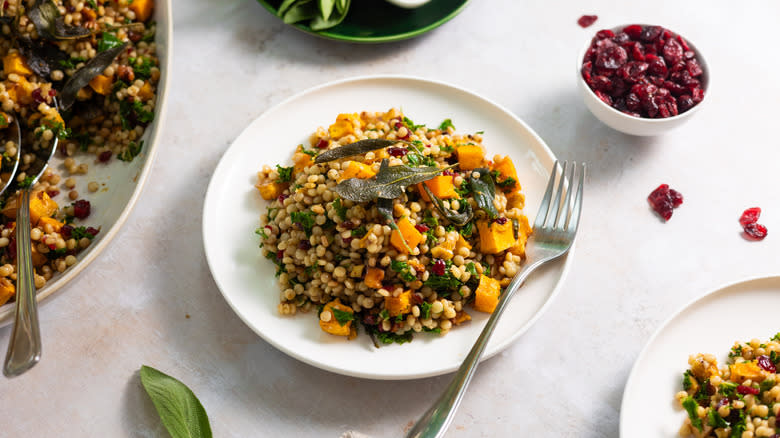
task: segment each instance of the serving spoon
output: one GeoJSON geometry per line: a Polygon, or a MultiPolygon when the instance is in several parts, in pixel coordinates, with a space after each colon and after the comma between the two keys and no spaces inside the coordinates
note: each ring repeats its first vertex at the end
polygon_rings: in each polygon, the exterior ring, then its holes
{"type": "MultiPolygon", "coordinates": [[[[8,377],[14,377],[22,374],[39,362],[41,355],[41,343],[36,300],[31,247],[30,200],[31,190],[46,170],[48,163],[56,151],[59,139],[55,133],[50,150],[45,155],[45,148],[34,152],[37,156],[27,173],[31,174],[37,170],[32,179],[25,178],[25,184],[20,190],[16,215],[16,240],[17,262],[16,308],[14,324],[9,343],[3,370],[3,374],[8,377]]],[[[21,138],[21,129],[15,116],[14,120],[21,138]]],[[[14,174],[10,180],[14,181],[18,179],[18,175],[14,174]]],[[[21,150],[21,139],[17,150],[21,150]]],[[[53,104],[58,108],[56,99],[53,104]]]]}

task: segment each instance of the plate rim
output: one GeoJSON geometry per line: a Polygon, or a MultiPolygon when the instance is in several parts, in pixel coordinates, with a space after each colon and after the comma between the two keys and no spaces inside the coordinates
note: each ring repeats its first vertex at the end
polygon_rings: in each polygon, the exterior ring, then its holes
{"type": "MultiPolygon", "coordinates": [[[[380,37],[372,37],[346,36],[343,34],[331,32],[327,30],[321,31],[314,31],[307,27],[300,24],[285,24],[296,29],[301,32],[313,36],[328,40],[364,44],[377,44],[401,41],[413,38],[431,31],[441,26],[451,20],[462,12],[471,2],[471,0],[466,0],[459,6],[440,19],[426,26],[409,31],[397,34],[380,37]]],[[[260,4],[276,18],[281,19],[276,14],[277,9],[272,6],[265,0],[257,0],[260,4]]]]}
{"type": "MultiPolygon", "coordinates": [[[[248,123],[224,151],[212,173],[205,195],[202,214],[202,239],[207,265],[218,290],[236,316],[261,339],[286,355],[316,368],[342,375],[375,380],[409,380],[443,375],[456,371],[459,364],[422,373],[408,374],[379,374],[348,370],[321,363],[288,349],[284,344],[262,333],[239,311],[223,289],[222,283],[214,273],[214,263],[210,254],[207,232],[212,229],[210,219],[209,207],[212,203],[217,189],[215,179],[221,168],[229,164],[223,160],[235,143],[250,126],[273,115],[277,110],[296,100],[326,88],[352,83],[382,80],[403,80],[418,84],[423,84],[449,88],[491,105],[508,116],[516,123],[522,126],[550,157],[554,163],[557,157],[544,141],[526,122],[502,105],[469,89],[443,81],[413,75],[395,74],[372,74],[346,77],[304,89],[279,102],[248,123]]],[[[493,350],[485,351],[481,358],[480,363],[503,351],[525,333],[545,313],[559,293],[569,272],[573,257],[576,242],[559,263],[563,263],[558,279],[544,302],[530,319],[510,336],[495,345],[493,350]]]]}
{"type": "Polygon", "coordinates": [[[625,425],[624,418],[627,398],[626,396],[635,383],[637,378],[637,370],[639,363],[643,361],[648,353],[650,348],[663,331],[684,312],[699,303],[717,294],[722,293],[727,290],[739,286],[743,286],[755,282],[773,280],[780,283],[780,274],[772,274],[768,275],[761,275],[749,276],[733,281],[724,283],[717,287],[710,289],[703,293],[693,298],[674,312],[662,322],[646,342],[634,362],[628,376],[621,399],[619,421],[619,437],[623,438],[629,436],[624,429],[629,426],[625,425]]]}
{"type": "MultiPolygon", "coordinates": [[[[51,296],[60,291],[73,280],[101,254],[113,240],[124,226],[138,201],[149,178],[157,153],[158,146],[161,139],[167,115],[168,98],[170,86],[173,45],[173,23],[172,0],[163,0],[166,12],[166,43],[164,64],[160,70],[161,74],[160,83],[164,85],[158,94],[155,108],[156,116],[154,122],[154,128],[148,142],[150,146],[146,152],[146,159],[139,171],[137,185],[117,219],[102,239],[77,263],[65,272],[52,283],[44,287],[36,296],[36,302],[40,307],[51,296]]],[[[15,315],[15,306],[11,305],[6,309],[0,309],[0,328],[12,323],[15,315]]]]}

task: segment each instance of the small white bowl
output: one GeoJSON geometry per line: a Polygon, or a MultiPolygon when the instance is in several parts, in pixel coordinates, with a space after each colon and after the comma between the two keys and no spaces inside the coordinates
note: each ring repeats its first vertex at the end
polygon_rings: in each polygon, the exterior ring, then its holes
{"type": "Polygon", "coordinates": [[[385,0],[388,2],[399,7],[409,9],[413,9],[422,6],[431,0],[385,0]]]}
{"type": "MultiPolygon", "coordinates": [[[[665,118],[644,118],[628,115],[608,105],[597,96],[585,81],[581,72],[584,56],[591,44],[594,34],[588,40],[577,56],[576,71],[578,85],[585,104],[594,116],[607,125],[614,129],[627,134],[639,136],[653,136],[662,134],[681,125],[693,116],[703,105],[708,99],[710,93],[711,75],[707,64],[700,50],[689,40],[681,34],[690,48],[696,53],[696,58],[704,72],[700,79],[705,93],[702,101],[687,111],[679,115],[665,118]]],[[[639,23],[630,23],[614,27],[610,29],[616,34],[626,27],[632,24],[647,25],[639,23]]],[[[678,33],[670,29],[673,33],[678,33]]]]}

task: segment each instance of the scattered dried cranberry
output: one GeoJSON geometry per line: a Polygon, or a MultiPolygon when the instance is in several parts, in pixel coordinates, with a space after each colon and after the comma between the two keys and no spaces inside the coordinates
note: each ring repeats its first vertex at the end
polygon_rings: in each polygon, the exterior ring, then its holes
{"type": "Polygon", "coordinates": [[[620,111],[636,117],[655,118],[672,117],[689,110],[704,99],[704,90],[702,84],[703,71],[693,52],[683,38],[659,26],[629,25],[616,34],[610,30],[602,30],[596,33],[584,57],[581,72],[584,79],[600,100],[620,111]]]}
{"type": "Polygon", "coordinates": [[[579,18],[577,22],[581,27],[586,28],[593,24],[598,18],[598,16],[596,15],[584,15],[579,18]]]}
{"type": "Polygon", "coordinates": [[[411,296],[411,300],[412,304],[416,305],[420,305],[424,302],[424,298],[421,293],[413,293],[411,296]]]}
{"type": "Polygon", "coordinates": [[[94,238],[98,234],[100,230],[93,227],[87,227],[85,231],[86,233],[91,235],[94,238]]]}
{"type": "Polygon", "coordinates": [[[36,88],[36,89],[32,91],[31,95],[33,99],[36,103],[43,103],[47,100],[42,96],[41,88],[36,88]]]}
{"type": "Polygon", "coordinates": [[[420,232],[420,233],[424,233],[430,230],[430,229],[427,225],[423,224],[416,224],[415,226],[416,230],[420,232]]]}
{"type": "Polygon", "coordinates": [[[282,250],[278,250],[276,254],[276,257],[277,261],[282,261],[282,260],[284,257],[284,251],[282,250]]]}
{"type": "Polygon", "coordinates": [[[74,216],[79,219],[83,219],[89,216],[91,209],[91,205],[89,201],[82,199],[76,200],[73,204],[74,216]]]}
{"type": "Polygon", "coordinates": [[[389,147],[387,151],[389,155],[390,155],[394,157],[401,157],[405,156],[408,152],[409,151],[405,148],[401,147],[389,147]]]}
{"type": "Polygon", "coordinates": [[[45,192],[52,198],[58,195],[59,195],[60,191],[61,190],[55,189],[50,189],[45,192]]]}
{"type": "Polygon", "coordinates": [[[112,155],[112,153],[109,149],[105,151],[101,152],[98,157],[99,161],[104,163],[109,161],[112,155]]]}
{"type": "Polygon", "coordinates": [[[351,230],[357,227],[356,226],[353,222],[352,222],[348,220],[347,221],[343,221],[341,224],[341,227],[347,230],[351,230]]]}
{"type": "Polygon", "coordinates": [[[66,239],[70,239],[72,236],[72,232],[74,228],[70,225],[65,224],[61,228],[60,233],[62,237],[66,239]]]}
{"type": "Polygon", "coordinates": [[[445,275],[446,271],[446,263],[441,259],[436,259],[431,270],[436,275],[441,276],[445,275]]]}
{"type": "Polygon", "coordinates": [[[324,139],[321,139],[317,142],[316,147],[320,149],[324,149],[328,147],[328,141],[324,139]]]}
{"type": "Polygon", "coordinates": [[[376,325],[377,323],[376,315],[370,314],[365,314],[362,320],[363,324],[368,325],[376,325]]]}
{"type": "Polygon", "coordinates": [[[762,356],[758,356],[757,361],[758,366],[767,371],[771,373],[776,373],[777,371],[775,364],[771,360],[769,356],[765,355],[760,355],[762,356]]]}
{"type": "Polygon", "coordinates": [[[279,203],[283,203],[285,199],[286,199],[290,196],[286,194],[280,194],[277,198],[277,199],[279,203]]]}
{"type": "Polygon", "coordinates": [[[747,235],[753,239],[757,240],[761,240],[765,238],[767,234],[767,230],[766,226],[756,223],[752,223],[744,226],[744,231],[747,235]]]}
{"type": "Polygon", "coordinates": [[[737,387],[737,391],[739,394],[746,395],[748,394],[757,395],[760,393],[760,389],[742,385],[738,385],[737,387]]]}
{"type": "Polygon", "coordinates": [[[767,236],[767,228],[763,225],[757,223],[761,213],[761,209],[758,207],[753,207],[745,210],[739,220],[740,223],[743,227],[745,234],[752,240],[761,240],[767,236]]]}
{"type": "Polygon", "coordinates": [[[500,217],[496,219],[495,218],[494,222],[499,224],[502,225],[506,224],[508,221],[509,220],[505,217],[500,217]]]}
{"type": "Polygon", "coordinates": [[[299,243],[298,248],[303,250],[307,250],[311,249],[311,245],[309,241],[307,240],[303,240],[299,243]]]}
{"type": "Polygon", "coordinates": [[[753,207],[745,210],[739,220],[740,224],[744,227],[749,224],[757,222],[760,216],[761,212],[761,207],[753,207]]]}
{"type": "Polygon", "coordinates": [[[683,202],[683,196],[678,192],[669,188],[668,184],[662,184],[657,188],[648,196],[648,200],[654,210],[663,218],[667,221],[672,217],[673,209],[679,207],[683,202]]]}

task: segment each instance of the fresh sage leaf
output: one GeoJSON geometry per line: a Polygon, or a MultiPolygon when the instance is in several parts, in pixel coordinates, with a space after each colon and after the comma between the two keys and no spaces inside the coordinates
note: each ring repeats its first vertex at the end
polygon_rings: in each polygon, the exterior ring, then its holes
{"type": "Polygon", "coordinates": [[[399,235],[404,246],[408,250],[409,254],[412,251],[405,239],[399,228],[395,222],[392,211],[393,207],[393,199],[379,198],[376,203],[377,210],[386,220],[391,229],[398,231],[399,235]]]}
{"type": "Polygon", "coordinates": [[[349,0],[336,0],[336,8],[339,13],[346,13],[349,7],[349,0]]]}
{"type": "Polygon", "coordinates": [[[346,5],[343,11],[336,11],[336,14],[332,14],[328,19],[324,19],[323,16],[317,16],[311,21],[309,25],[313,31],[318,31],[325,30],[329,28],[333,27],[341,23],[346,16],[351,0],[346,0],[346,5]]]}
{"type": "Polygon", "coordinates": [[[428,167],[419,167],[413,168],[405,165],[389,166],[388,160],[384,159],[376,176],[371,179],[350,178],[339,183],[334,189],[341,197],[357,202],[366,202],[375,200],[379,198],[392,199],[400,197],[407,186],[423,182],[440,174],[448,168],[428,167]]]}
{"type": "Polygon", "coordinates": [[[496,191],[494,182],[489,170],[485,168],[480,168],[474,170],[468,177],[469,184],[475,200],[479,208],[486,212],[491,219],[498,217],[498,212],[494,203],[496,191]],[[475,178],[472,176],[474,171],[480,173],[480,178],[475,178]]]}
{"type": "Polygon", "coordinates": [[[93,78],[102,73],[125,48],[129,43],[125,43],[102,52],[98,53],[95,57],[86,63],[81,69],[77,70],[69,80],[65,84],[60,94],[60,99],[61,110],[66,111],[75,103],[77,94],[79,90],[88,85],[93,78]]]}
{"type": "Polygon", "coordinates": [[[301,21],[314,19],[319,13],[317,3],[313,0],[303,0],[296,3],[284,14],[283,19],[284,23],[293,24],[301,21]]]}
{"type": "Polygon", "coordinates": [[[141,381],[146,391],[152,400],[164,426],[165,426],[172,438],[211,438],[212,434],[207,414],[201,403],[190,389],[180,381],[149,366],[143,365],[140,371],[141,381]]]}
{"type": "Polygon", "coordinates": [[[454,210],[448,209],[444,206],[443,202],[439,197],[435,196],[426,184],[421,184],[426,193],[442,216],[448,220],[453,224],[460,227],[465,225],[473,218],[473,212],[469,203],[465,201],[463,202],[464,210],[462,213],[454,210]]]}
{"type": "Polygon", "coordinates": [[[50,0],[38,0],[27,13],[28,16],[33,23],[39,35],[44,38],[54,40],[79,39],[91,35],[92,31],[83,27],[66,25],[63,18],[60,14],[58,7],[50,0]]]}
{"type": "Polygon", "coordinates": [[[300,0],[284,0],[277,10],[277,14],[279,17],[283,17],[286,11],[294,4],[300,0]]]}
{"type": "Polygon", "coordinates": [[[317,164],[325,163],[331,161],[361,154],[391,146],[402,141],[398,140],[374,139],[366,139],[325,151],[318,155],[314,161],[317,164]]]}
{"type": "Polygon", "coordinates": [[[334,9],[335,3],[336,0],[319,0],[319,6],[322,19],[326,21],[329,19],[334,9]]]}

